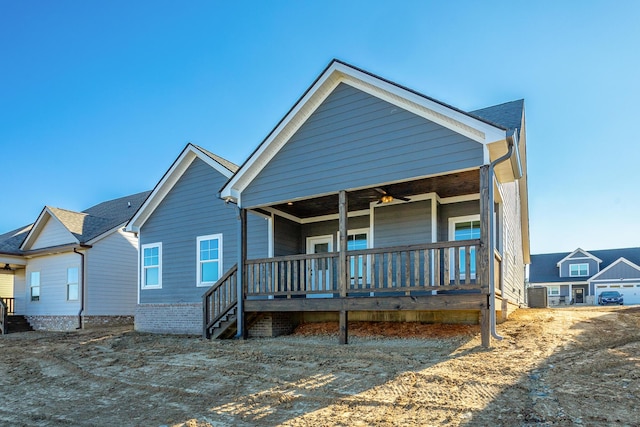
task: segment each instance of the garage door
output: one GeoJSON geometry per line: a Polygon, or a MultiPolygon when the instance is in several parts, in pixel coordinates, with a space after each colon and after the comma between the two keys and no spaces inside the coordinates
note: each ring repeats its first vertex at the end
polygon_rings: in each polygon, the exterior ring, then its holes
{"type": "Polygon", "coordinates": [[[628,284],[604,285],[600,284],[596,286],[596,305],[597,303],[597,299],[601,292],[606,291],[616,291],[620,292],[624,296],[624,305],[640,304],[640,284],[628,284]]]}

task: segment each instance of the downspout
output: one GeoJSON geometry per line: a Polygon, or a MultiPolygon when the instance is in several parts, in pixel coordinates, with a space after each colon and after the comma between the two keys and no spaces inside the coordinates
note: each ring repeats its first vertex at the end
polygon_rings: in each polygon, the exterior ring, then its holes
{"type": "Polygon", "coordinates": [[[74,246],[73,252],[81,256],[81,264],[79,276],[79,280],[82,282],[80,287],[81,291],[80,303],[81,303],[80,309],[78,313],[78,327],[75,329],[82,329],[83,327],[82,317],[84,310],[85,288],[84,272],[85,266],[85,254],[79,251],[74,246]]]}
{"type": "Polygon", "coordinates": [[[513,154],[515,146],[517,142],[517,137],[514,129],[506,134],[506,140],[508,144],[508,149],[507,153],[490,163],[489,168],[489,193],[488,191],[490,214],[489,228],[490,244],[490,253],[491,259],[489,264],[490,278],[489,276],[490,300],[490,330],[491,334],[495,339],[500,340],[504,339],[496,332],[496,313],[494,305],[495,303],[495,261],[494,263],[496,241],[495,240],[495,233],[494,203],[494,170],[495,166],[511,158],[513,154]]]}

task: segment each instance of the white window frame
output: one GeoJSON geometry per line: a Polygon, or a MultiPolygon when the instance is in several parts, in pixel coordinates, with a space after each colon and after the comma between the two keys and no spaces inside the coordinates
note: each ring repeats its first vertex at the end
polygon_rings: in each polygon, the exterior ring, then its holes
{"type": "Polygon", "coordinates": [[[561,290],[560,291],[560,286],[549,286],[547,287],[548,291],[548,296],[560,296],[561,290]]]}
{"type": "MultiPolygon", "coordinates": [[[[365,234],[366,238],[367,249],[371,249],[371,242],[369,228],[362,228],[358,229],[352,229],[348,230],[347,235],[347,247],[348,245],[348,237],[353,236],[360,234],[365,234]]],[[[371,272],[370,268],[371,264],[369,259],[367,265],[367,275],[370,281],[371,279],[371,272]]],[[[356,283],[355,277],[351,275],[350,279],[352,284],[356,283]]],[[[339,230],[336,234],[336,241],[339,242],[340,236],[339,230]]],[[[361,285],[361,277],[358,277],[357,283],[361,285]]]]}
{"type": "Polygon", "coordinates": [[[202,261],[200,258],[200,245],[201,241],[210,240],[218,240],[218,280],[222,277],[223,271],[223,234],[214,234],[210,235],[198,236],[196,240],[196,268],[197,276],[196,287],[209,287],[216,283],[214,282],[203,282],[201,275],[201,264],[204,262],[211,262],[216,260],[208,260],[202,261]]]}
{"type": "MultiPolygon", "coordinates": [[[[480,222],[480,214],[469,215],[456,217],[451,217],[448,219],[449,233],[449,241],[455,241],[455,229],[456,224],[466,222],[480,222]]],[[[455,259],[454,248],[452,248],[450,255],[450,270],[452,273],[455,269],[455,259]]],[[[476,267],[475,263],[471,263],[470,267],[473,268],[469,279],[475,279],[477,271],[473,271],[476,267]]],[[[462,272],[462,268],[464,267],[461,262],[460,270],[461,268],[460,279],[466,279],[466,272],[462,272]]],[[[476,250],[475,257],[479,256],[476,250]]]]}
{"type": "Polygon", "coordinates": [[[74,302],[79,300],[80,295],[79,290],[79,282],[80,268],[77,266],[67,267],[66,284],[66,300],[74,302]],[[71,295],[69,291],[71,286],[72,286],[75,285],[76,287],[76,295],[77,295],[75,299],[70,299],[69,295],[71,295]],[[75,276],[76,281],[74,282],[70,282],[69,279],[69,272],[73,269],[77,270],[76,271],[76,278],[75,276]]]}
{"type": "Polygon", "coordinates": [[[584,277],[589,276],[589,264],[587,263],[571,263],[573,264],[569,264],[569,276],[572,277],[584,277]],[[586,266],[586,274],[580,274],[580,266],[586,266]],[[573,266],[577,267],[578,271],[576,273],[578,274],[572,274],[572,267],[575,267],[573,266]]]}
{"type": "Polygon", "coordinates": [[[39,271],[31,271],[29,274],[29,301],[30,303],[39,302],[41,299],[41,272],[39,271]],[[38,288],[38,299],[33,300],[33,290],[34,288],[38,288]],[[37,285],[34,285],[34,279],[33,281],[34,274],[37,274],[38,279],[37,281],[37,285]]]}
{"type": "Polygon", "coordinates": [[[141,264],[141,289],[162,289],[162,266],[163,262],[162,257],[162,242],[157,242],[153,243],[141,245],[141,256],[140,260],[141,264]],[[151,249],[154,248],[158,248],[158,266],[145,266],[144,261],[144,253],[145,249],[151,249]],[[158,284],[154,285],[146,285],[146,268],[154,268],[158,267],[158,284]]]}

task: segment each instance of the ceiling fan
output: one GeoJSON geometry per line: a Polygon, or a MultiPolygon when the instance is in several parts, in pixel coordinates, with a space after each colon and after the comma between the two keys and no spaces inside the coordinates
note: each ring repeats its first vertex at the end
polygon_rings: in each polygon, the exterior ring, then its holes
{"type": "Polygon", "coordinates": [[[407,202],[411,200],[410,199],[405,197],[397,196],[392,195],[382,188],[375,188],[375,192],[376,191],[381,195],[377,203],[377,204],[388,203],[389,203],[396,199],[399,200],[407,202]]]}
{"type": "Polygon", "coordinates": [[[2,270],[9,271],[13,271],[13,270],[10,266],[10,264],[6,263],[4,267],[3,266],[2,270]]]}

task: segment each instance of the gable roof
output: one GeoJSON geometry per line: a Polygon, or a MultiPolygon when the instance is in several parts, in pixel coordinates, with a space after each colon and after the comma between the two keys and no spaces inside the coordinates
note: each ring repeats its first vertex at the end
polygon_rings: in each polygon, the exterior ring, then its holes
{"type": "Polygon", "coordinates": [[[572,259],[580,259],[575,257],[578,253],[581,253],[585,256],[582,258],[588,258],[593,260],[597,262],[597,263],[601,263],[602,261],[601,259],[595,256],[589,252],[584,250],[580,248],[578,248],[566,256],[562,259],[558,261],[557,266],[560,267],[560,266],[563,262],[568,261],[572,259]]]}
{"type": "Polygon", "coordinates": [[[130,219],[126,226],[127,231],[139,232],[138,231],[171,190],[196,158],[201,160],[220,173],[227,179],[238,170],[238,166],[231,162],[221,157],[216,155],[205,149],[192,143],[188,143],[174,162],[151,192],[149,196],[130,219]]]}
{"type": "Polygon", "coordinates": [[[510,130],[521,129],[524,110],[524,99],[512,101],[472,111],[469,114],[476,116],[485,120],[490,123],[492,123],[510,130]]]}
{"type": "Polygon", "coordinates": [[[623,257],[622,257],[617,260],[595,275],[590,278],[590,281],[594,280],[598,280],[599,277],[606,274],[612,268],[619,264],[624,264],[631,268],[635,270],[639,273],[638,276],[633,277],[634,279],[640,276],[640,266],[630,261],[623,257]]]}
{"type": "MultiPolygon", "coordinates": [[[[571,252],[566,252],[531,255],[531,263],[529,269],[529,283],[544,283],[565,282],[586,281],[590,278],[563,277],[559,277],[558,262],[576,251],[571,252]]],[[[620,258],[624,258],[636,264],[640,264],[640,247],[630,248],[584,251],[601,260],[601,271],[616,261],[620,258]]]]}
{"type": "Polygon", "coordinates": [[[90,244],[104,234],[125,223],[151,192],[147,191],[103,202],[81,212],[77,212],[53,207],[46,206],[34,223],[7,233],[0,235],[0,253],[15,255],[23,255],[28,252],[30,246],[36,239],[47,221],[52,218],[66,228],[78,244],[90,244]]]}
{"type": "MultiPolygon", "coordinates": [[[[482,116],[483,110],[478,114],[468,113],[358,68],[334,59],[249,157],[221,190],[221,197],[238,202],[243,191],[339,84],[343,83],[381,99],[467,137],[485,146],[485,163],[499,157],[507,152],[507,126],[493,122],[482,116]]],[[[485,109],[484,114],[496,121],[509,119],[509,124],[513,124],[518,104],[505,105],[501,108],[485,109]]]]}

